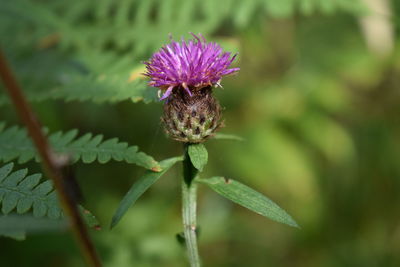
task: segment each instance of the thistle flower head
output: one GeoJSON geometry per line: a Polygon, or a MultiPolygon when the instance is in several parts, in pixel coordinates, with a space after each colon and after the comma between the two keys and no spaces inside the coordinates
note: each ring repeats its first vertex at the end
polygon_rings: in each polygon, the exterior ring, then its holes
{"type": "Polygon", "coordinates": [[[192,34],[195,40],[184,41],[183,37],[180,43],[172,40],[170,44],[166,45],[153,55],[150,60],[144,63],[147,69],[145,75],[151,78],[149,85],[160,88],[164,92],[161,99],[166,99],[174,91],[179,90],[183,90],[191,96],[194,91],[207,87],[219,85],[220,81],[223,76],[237,72],[240,68],[228,68],[237,55],[231,57],[231,53],[227,52],[223,52],[222,48],[216,43],[207,43],[205,39],[202,35],[196,35],[192,34]]]}

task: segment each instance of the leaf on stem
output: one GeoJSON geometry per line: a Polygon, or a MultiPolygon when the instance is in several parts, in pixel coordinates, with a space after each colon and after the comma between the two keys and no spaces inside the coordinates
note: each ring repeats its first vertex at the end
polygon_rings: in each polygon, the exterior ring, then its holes
{"type": "Polygon", "coordinates": [[[84,207],[80,205],[78,205],[78,208],[81,215],[87,226],[93,229],[97,230],[101,230],[100,222],[98,220],[91,212],[84,207]]]}
{"type": "Polygon", "coordinates": [[[221,177],[214,177],[207,179],[196,179],[195,181],[199,183],[205,184],[219,194],[232,201],[240,205],[249,209],[254,212],[264,216],[278,222],[286,224],[290,226],[299,228],[298,224],[294,220],[286,211],[281,208],[271,200],[265,196],[258,192],[234,180],[221,177]]]}
{"type": "Polygon", "coordinates": [[[188,147],[188,153],[191,161],[194,167],[200,171],[202,171],[204,167],[207,163],[208,159],[208,153],[204,145],[202,144],[190,144],[188,147]]]}
{"type": "Polygon", "coordinates": [[[136,182],[135,182],[119,204],[119,206],[112,219],[111,228],[115,227],[116,225],[121,219],[127,211],[148,188],[152,185],[177,162],[184,159],[181,157],[176,157],[167,159],[160,162],[160,165],[163,171],[159,172],[148,171],[136,182]]]}

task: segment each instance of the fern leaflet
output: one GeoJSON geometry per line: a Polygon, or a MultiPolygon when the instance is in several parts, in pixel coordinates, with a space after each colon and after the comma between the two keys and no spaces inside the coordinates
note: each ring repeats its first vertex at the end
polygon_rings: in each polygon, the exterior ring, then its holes
{"type": "MultiPolygon", "coordinates": [[[[73,162],[80,160],[85,163],[91,163],[97,160],[100,163],[106,163],[112,159],[118,161],[124,161],[128,163],[132,163],[154,171],[160,171],[160,165],[151,156],[139,151],[137,146],[130,146],[125,142],[121,142],[116,138],[108,139],[103,141],[103,135],[97,135],[93,136],[90,132],[77,138],[78,132],[76,129],[65,133],[57,132],[49,136],[49,142],[56,153],[66,154],[70,156],[73,162]]],[[[0,125],[0,160],[7,162],[18,158],[18,163],[24,163],[35,158],[39,162],[39,157],[30,139],[27,135],[26,130],[15,126],[8,128],[4,130],[4,123],[0,125]]]]}
{"type": "MultiPolygon", "coordinates": [[[[70,101],[90,101],[96,103],[102,103],[107,102],[111,103],[129,100],[135,103],[142,101],[147,104],[148,103],[157,101],[157,90],[147,86],[144,80],[129,82],[118,77],[105,78],[100,76],[92,76],[88,77],[75,77],[70,81],[60,86],[55,86],[47,90],[28,85],[24,87],[25,95],[30,102],[38,102],[50,99],[61,99],[67,102],[70,101]]],[[[8,96],[4,94],[0,94],[0,105],[10,104],[8,96]]],[[[48,89],[48,86],[43,87],[48,89]]]]}
{"type": "Polygon", "coordinates": [[[7,214],[15,210],[19,214],[23,214],[27,212],[32,208],[33,215],[36,217],[41,217],[46,216],[53,219],[57,219],[61,217],[61,210],[58,203],[57,197],[50,180],[40,183],[42,175],[40,174],[27,175],[27,169],[19,170],[12,172],[13,167],[13,163],[10,163],[0,168],[0,202],[2,205],[1,213],[7,214]]]}
{"type": "MultiPolygon", "coordinates": [[[[117,64],[115,60],[110,64],[111,58],[107,57],[92,53],[86,56],[86,61],[88,61],[88,66],[64,61],[61,56],[56,53],[40,53],[32,57],[16,62],[14,68],[17,72],[23,86],[24,92],[29,101],[35,102],[50,99],[61,99],[67,101],[91,101],[96,103],[109,102],[111,103],[129,100],[136,102],[142,101],[146,103],[157,101],[157,89],[147,86],[147,82],[143,79],[140,79],[140,73],[145,72],[143,68],[132,68],[132,64],[123,60],[117,64]],[[106,72],[96,69],[99,65],[108,70],[106,72]],[[97,66],[90,66],[91,61],[96,62],[97,66]]],[[[0,91],[0,106],[9,103],[9,97],[0,91]]],[[[0,84],[0,88],[4,85],[0,84]]]]}
{"type": "MultiPolygon", "coordinates": [[[[40,182],[43,174],[35,174],[27,175],[27,169],[13,171],[13,162],[0,167],[0,198],[1,212],[4,216],[0,216],[0,236],[10,237],[19,240],[23,240],[27,232],[39,231],[58,230],[68,227],[68,222],[63,217],[63,213],[60,207],[56,193],[50,180],[40,182]],[[20,215],[9,214],[15,212],[20,215]]],[[[84,221],[90,227],[99,230],[100,226],[98,220],[90,211],[79,205],[79,211],[84,221]]]]}

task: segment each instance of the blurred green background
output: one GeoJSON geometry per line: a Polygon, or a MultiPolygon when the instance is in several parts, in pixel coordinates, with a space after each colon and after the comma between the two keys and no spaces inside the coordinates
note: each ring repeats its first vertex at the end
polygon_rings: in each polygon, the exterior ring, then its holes
{"type": "MultiPolygon", "coordinates": [[[[88,101],[71,101],[44,99],[59,83],[77,76],[90,76],[93,82],[88,85],[78,81],[69,89],[79,91],[96,90],[96,86],[111,87],[115,93],[143,71],[142,62],[167,41],[169,32],[176,39],[190,36],[188,32],[201,33],[210,41],[218,41],[227,51],[240,52],[236,65],[241,68],[240,74],[223,79],[224,90],[214,90],[224,108],[225,128],[221,131],[242,136],[245,142],[211,140],[206,143],[209,153],[209,164],[202,176],[223,175],[236,179],[264,193],[290,213],[303,228],[298,230],[271,221],[233,204],[205,188],[200,188],[199,217],[201,230],[200,251],[205,266],[400,266],[400,44],[399,31],[400,2],[395,0],[194,0],[50,1],[0,0],[0,43],[41,120],[52,132],[77,128],[82,132],[102,133],[107,137],[116,137],[135,145],[158,160],[182,154],[181,145],[166,138],[160,125],[162,103],[134,103],[130,100],[98,103],[89,97],[88,101]]],[[[106,266],[186,266],[185,254],[175,239],[175,234],[181,231],[180,206],[180,166],[175,167],[146,193],[130,210],[115,229],[109,230],[111,218],[121,199],[130,187],[144,172],[142,168],[122,163],[112,162],[104,165],[79,163],[73,166],[85,198],[85,206],[97,216],[103,226],[101,231],[90,231],[106,266]]],[[[64,232],[31,235],[24,241],[0,238],[0,266],[84,266],[71,234],[64,232]]],[[[10,125],[19,124],[12,106],[7,103],[4,90],[0,89],[0,119],[10,125]]],[[[24,164],[33,172],[41,170],[37,163],[24,164]]]]}

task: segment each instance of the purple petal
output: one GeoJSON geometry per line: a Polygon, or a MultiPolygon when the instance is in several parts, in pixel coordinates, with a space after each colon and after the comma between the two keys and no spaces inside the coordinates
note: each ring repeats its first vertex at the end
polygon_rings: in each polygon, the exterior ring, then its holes
{"type": "Polygon", "coordinates": [[[145,62],[146,68],[145,76],[150,77],[149,85],[156,87],[168,87],[161,99],[167,98],[171,93],[174,88],[183,88],[191,96],[190,87],[202,87],[210,84],[215,85],[220,81],[222,77],[239,71],[239,68],[229,68],[229,65],[233,62],[237,55],[231,56],[231,53],[223,52],[222,48],[217,43],[207,43],[204,37],[200,34],[197,35],[190,33],[195,39],[186,41],[182,38],[181,42],[176,42],[171,39],[170,43],[164,46],[157,52],[153,55],[149,61],[145,62]]]}
{"type": "Polygon", "coordinates": [[[160,99],[161,100],[163,100],[169,97],[172,92],[172,89],[175,87],[171,86],[170,86],[162,96],[160,99]]]}

